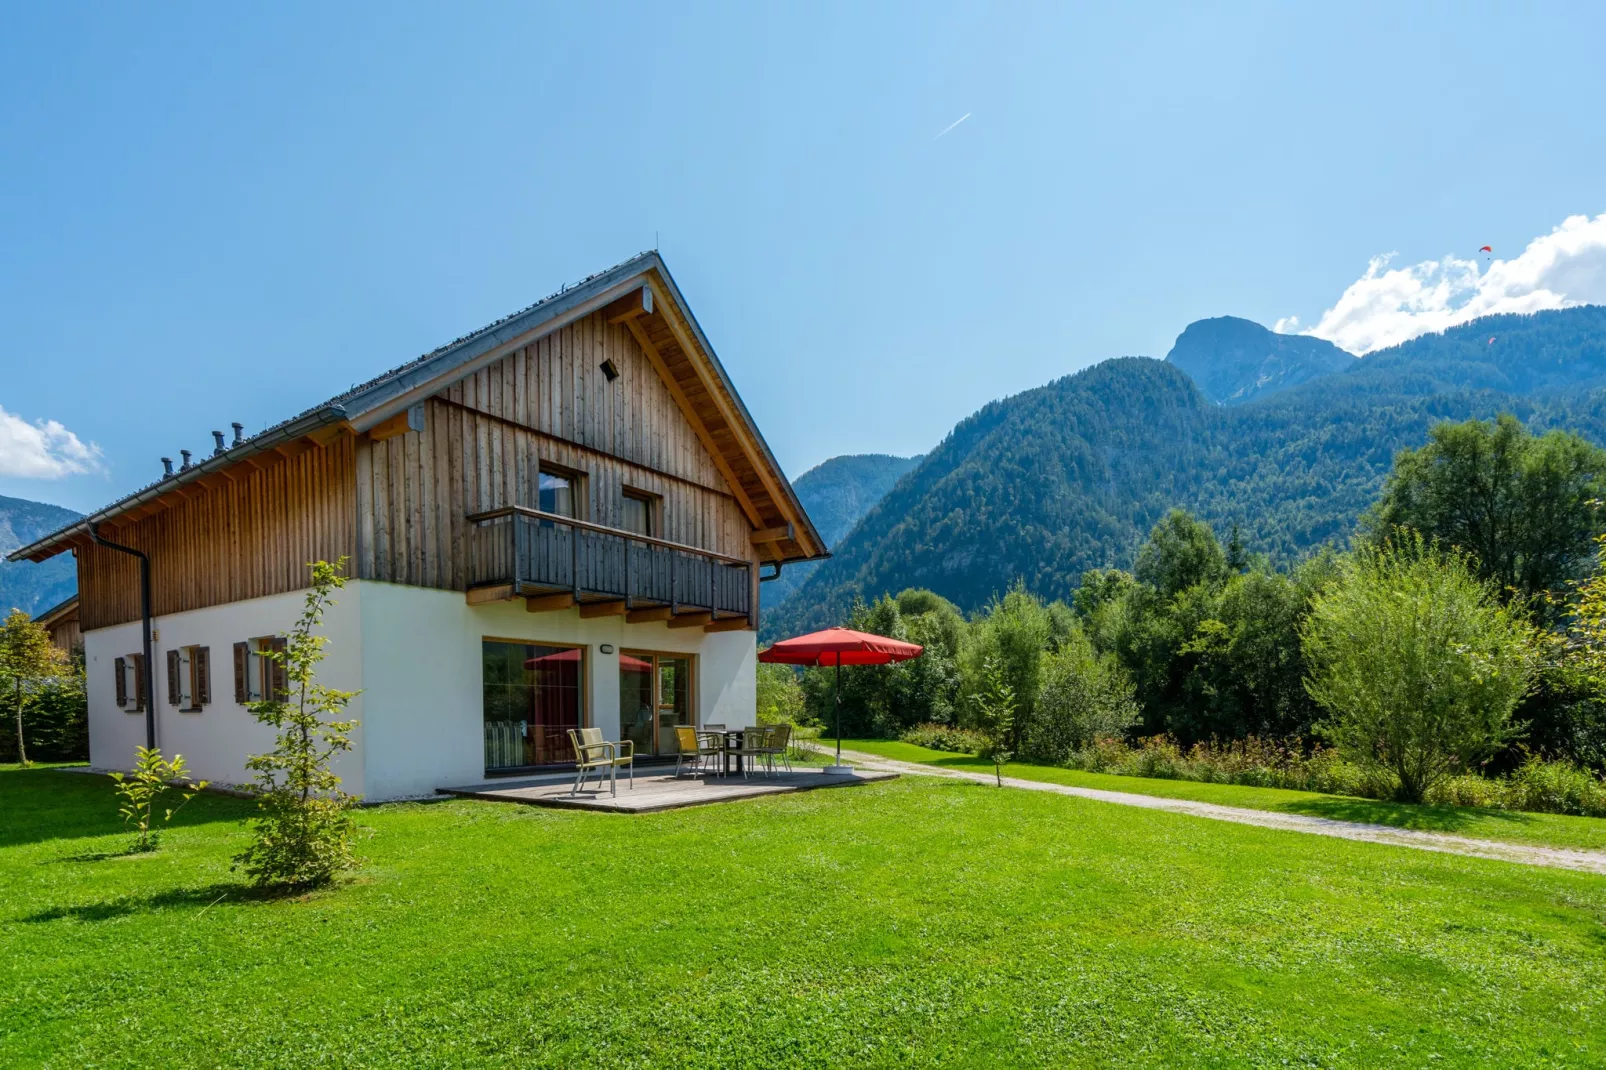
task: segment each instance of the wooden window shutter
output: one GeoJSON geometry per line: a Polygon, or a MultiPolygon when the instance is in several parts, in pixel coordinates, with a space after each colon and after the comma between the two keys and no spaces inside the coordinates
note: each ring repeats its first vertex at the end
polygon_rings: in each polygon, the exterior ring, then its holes
{"type": "Polygon", "coordinates": [[[114,662],[115,676],[115,700],[118,707],[126,707],[128,699],[127,693],[126,660],[122,657],[117,657],[114,662]]]}
{"type": "Polygon", "coordinates": [[[146,708],[145,704],[146,690],[146,669],[143,654],[135,654],[130,656],[134,669],[134,681],[135,693],[134,700],[136,712],[144,712],[146,708]]]}
{"type": "Polygon", "coordinates": [[[289,692],[287,668],[282,659],[287,649],[287,641],[281,637],[276,637],[271,640],[271,649],[282,658],[271,660],[268,664],[271,668],[272,690],[272,698],[276,700],[285,701],[289,699],[289,692]]]}
{"type": "Polygon", "coordinates": [[[193,707],[199,709],[211,702],[210,681],[209,647],[201,646],[192,649],[192,689],[193,707]]]}
{"type": "Polygon", "coordinates": [[[167,653],[167,692],[169,705],[179,706],[181,698],[180,678],[181,666],[181,655],[179,649],[170,649],[167,653]]]}
{"type": "Polygon", "coordinates": [[[234,666],[235,702],[243,706],[249,701],[248,686],[248,659],[250,655],[249,644],[245,642],[237,642],[233,644],[234,666]]]}

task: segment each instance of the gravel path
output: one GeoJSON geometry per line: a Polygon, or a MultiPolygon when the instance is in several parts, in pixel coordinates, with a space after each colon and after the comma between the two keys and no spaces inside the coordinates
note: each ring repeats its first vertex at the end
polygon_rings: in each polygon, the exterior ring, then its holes
{"type": "MultiPolygon", "coordinates": [[[[1086,798],[1109,803],[1172,812],[1216,820],[1447,853],[1467,855],[1531,865],[1578,870],[1606,874],[1606,851],[1558,848],[1494,841],[1441,833],[1208,803],[1003,777],[1003,783],[1010,787],[1086,798]]],[[[845,750],[842,757],[856,765],[914,775],[948,777],[993,784],[995,778],[990,774],[938,768],[845,750]]]]}

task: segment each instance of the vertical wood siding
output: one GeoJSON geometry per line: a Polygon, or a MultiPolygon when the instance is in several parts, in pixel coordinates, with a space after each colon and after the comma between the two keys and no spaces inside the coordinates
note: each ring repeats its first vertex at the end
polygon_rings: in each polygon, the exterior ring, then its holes
{"type": "Polygon", "coordinates": [[[620,527],[625,486],[660,496],[655,534],[670,541],[750,559],[749,525],[687,419],[627,328],[607,323],[599,313],[571,325],[450,386],[426,403],[424,430],[357,444],[356,470],[361,548],[356,576],[422,586],[461,590],[468,584],[466,515],[510,505],[538,506],[537,477],[542,461],[582,473],[582,518],[610,527],[620,527]],[[599,367],[610,359],[620,374],[610,383],[599,367]]]}
{"type": "MultiPolygon", "coordinates": [[[[200,491],[167,510],[130,523],[104,525],[107,537],[146,551],[152,559],[154,613],[159,615],[304,588],[310,561],[350,556],[349,576],[456,590],[467,586],[468,514],[510,505],[538,506],[537,477],[542,461],[582,473],[582,518],[611,527],[620,526],[624,487],[659,496],[654,535],[667,540],[751,560],[750,526],[711,457],[629,330],[596,314],[555,332],[448,387],[426,402],[425,427],[380,441],[350,436],[257,471],[236,465],[234,482],[200,491]],[[610,383],[599,366],[610,359],[620,374],[610,383]]],[[[87,544],[78,550],[83,628],[90,629],[138,619],[138,572],[134,558],[87,544]]]]}
{"type": "MultiPolygon", "coordinates": [[[[355,519],[354,439],[346,435],[329,444],[256,470],[236,465],[235,481],[197,492],[173,507],[128,524],[107,523],[101,530],[105,537],[146,552],[151,558],[153,615],[161,615],[304,588],[309,580],[308,562],[356,556],[355,519]]],[[[81,618],[85,631],[139,618],[138,563],[131,556],[88,543],[77,548],[81,618]]]]}

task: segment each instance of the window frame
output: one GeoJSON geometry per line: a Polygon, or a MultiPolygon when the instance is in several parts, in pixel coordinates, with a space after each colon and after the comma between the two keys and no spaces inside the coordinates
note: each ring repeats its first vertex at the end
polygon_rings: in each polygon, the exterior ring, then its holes
{"type": "Polygon", "coordinates": [[[149,671],[149,667],[143,665],[143,655],[138,652],[123,655],[115,660],[121,667],[125,700],[120,708],[129,713],[145,713],[145,704],[144,673],[149,671]]]}
{"type": "Polygon", "coordinates": [[[183,713],[196,713],[203,712],[210,699],[209,695],[203,699],[200,674],[200,666],[203,656],[209,661],[209,651],[206,644],[192,643],[172,648],[177,655],[178,671],[176,678],[176,708],[183,713]],[[208,651],[205,656],[201,651],[208,651]]]}
{"type": "MultiPolygon", "coordinates": [[[[575,650],[578,654],[576,699],[578,704],[577,727],[582,729],[592,727],[594,718],[591,673],[594,651],[590,645],[576,642],[501,635],[481,635],[481,724],[494,722],[485,722],[484,689],[484,645],[490,643],[524,647],[543,647],[558,651],[575,650]]],[[[487,778],[523,775],[535,772],[572,769],[574,765],[572,751],[565,740],[559,747],[570,753],[560,762],[528,765],[484,767],[487,778]]]]}
{"type": "Polygon", "coordinates": [[[662,538],[662,496],[630,485],[624,485],[621,489],[621,499],[641,502],[646,509],[647,530],[643,532],[636,532],[625,526],[621,515],[620,530],[630,531],[647,538],[662,538]]]}
{"type": "Polygon", "coordinates": [[[549,512],[556,516],[566,515],[541,508],[541,476],[548,475],[564,479],[569,482],[574,511],[568,518],[583,521],[589,521],[589,478],[586,472],[555,462],[539,459],[537,464],[535,506],[538,511],[549,512]]]}
{"type": "Polygon", "coordinates": [[[243,641],[247,647],[245,665],[246,673],[244,690],[245,704],[264,701],[267,693],[267,687],[270,677],[272,661],[264,656],[274,650],[274,644],[279,636],[254,636],[243,641]]]}

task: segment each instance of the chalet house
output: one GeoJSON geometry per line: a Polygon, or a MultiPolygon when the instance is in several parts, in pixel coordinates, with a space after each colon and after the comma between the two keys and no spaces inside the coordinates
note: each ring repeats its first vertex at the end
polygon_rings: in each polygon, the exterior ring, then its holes
{"type": "Polygon", "coordinates": [[[186,757],[196,777],[242,784],[246,757],[269,748],[272,736],[244,707],[279,683],[270,652],[299,616],[313,560],[347,558],[348,585],[326,618],[327,651],[320,682],[361,692],[350,711],[361,723],[352,752],[336,762],[348,790],[374,800],[430,793],[434,788],[571,762],[566,729],[587,725],[632,742],[642,758],[669,750],[677,724],[753,723],[759,582],[785,563],[826,556],[823,545],[657,253],[631,259],[250,438],[214,432],[216,450],[92,515],[11,554],[13,561],[74,553],[88,685],[92,766],[125,770],[147,740],[186,757]]]}
{"type": "Polygon", "coordinates": [[[78,612],[78,598],[75,594],[36,616],[33,621],[45,628],[52,644],[67,653],[72,654],[82,644],[78,612]]]}

